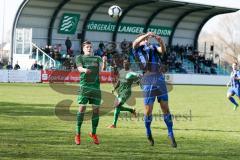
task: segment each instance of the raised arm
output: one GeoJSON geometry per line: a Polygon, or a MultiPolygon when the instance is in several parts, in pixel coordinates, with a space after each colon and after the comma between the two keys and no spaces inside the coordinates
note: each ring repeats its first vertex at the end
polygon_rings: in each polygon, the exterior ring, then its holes
{"type": "Polygon", "coordinates": [[[158,52],[162,54],[164,54],[166,51],[166,47],[164,42],[161,37],[162,36],[156,35],[154,35],[155,38],[159,44],[160,47],[157,47],[158,52]]]}
{"type": "Polygon", "coordinates": [[[154,34],[152,32],[148,32],[148,33],[141,35],[134,40],[132,45],[133,49],[135,49],[139,46],[140,42],[147,38],[148,38],[154,34]]]}

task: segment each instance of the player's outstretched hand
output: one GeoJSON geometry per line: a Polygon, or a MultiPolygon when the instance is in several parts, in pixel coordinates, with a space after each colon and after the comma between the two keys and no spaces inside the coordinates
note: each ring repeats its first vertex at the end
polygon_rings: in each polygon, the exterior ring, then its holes
{"type": "Polygon", "coordinates": [[[162,40],[161,36],[157,35],[155,35],[156,40],[161,41],[162,40]]]}

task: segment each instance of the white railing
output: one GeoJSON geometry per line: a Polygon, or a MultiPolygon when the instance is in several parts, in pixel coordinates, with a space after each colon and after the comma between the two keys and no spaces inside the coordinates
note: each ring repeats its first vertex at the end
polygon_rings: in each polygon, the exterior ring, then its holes
{"type": "Polygon", "coordinates": [[[44,70],[46,68],[55,67],[56,69],[56,60],[55,60],[47,54],[40,48],[36,45],[37,44],[32,43],[32,46],[36,48],[36,58],[35,58],[37,62],[41,61],[43,66],[44,66],[44,70]],[[41,54],[43,55],[41,59],[39,56],[39,53],[43,53],[41,54]],[[49,59],[49,64],[47,64],[47,61],[45,60],[49,59]]]}

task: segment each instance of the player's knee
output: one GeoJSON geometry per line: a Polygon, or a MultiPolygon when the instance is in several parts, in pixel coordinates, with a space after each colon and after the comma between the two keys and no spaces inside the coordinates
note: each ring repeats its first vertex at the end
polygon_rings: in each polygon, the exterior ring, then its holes
{"type": "Polygon", "coordinates": [[[152,115],[152,112],[150,111],[148,111],[144,113],[146,114],[144,115],[148,116],[152,115]]]}
{"type": "Polygon", "coordinates": [[[85,113],[86,107],[87,106],[80,106],[79,108],[79,112],[83,113],[84,111],[85,113]]]}
{"type": "Polygon", "coordinates": [[[116,107],[119,107],[120,103],[117,99],[114,103],[115,108],[116,107]]]}
{"type": "Polygon", "coordinates": [[[149,116],[150,115],[152,114],[152,109],[150,107],[146,107],[145,110],[145,115],[149,116]]]}
{"type": "Polygon", "coordinates": [[[99,108],[94,108],[93,110],[93,114],[99,114],[99,108]]]}
{"type": "Polygon", "coordinates": [[[170,112],[168,104],[161,104],[160,106],[162,110],[163,113],[166,114],[170,113],[170,112]]]}
{"type": "Polygon", "coordinates": [[[232,95],[231,94],[227,94],[227,98],[230,99],[232,95]]]}

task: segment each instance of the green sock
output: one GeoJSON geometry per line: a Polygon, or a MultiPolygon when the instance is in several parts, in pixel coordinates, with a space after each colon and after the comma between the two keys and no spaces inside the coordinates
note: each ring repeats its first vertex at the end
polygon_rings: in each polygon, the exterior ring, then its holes
{"type": "Polygon", "coordinates": [[[121,110],[120,107],[116,107],[114,113],[114,123],[113,121],[114,126],[116,126],[118,118],[119,115],[121,110]]]}
{"type": "Polygon", "coordinates": [[[131,108],[120,106],[120,110],[123,111],[127,111],[132,113],[133,111],[133,109],[131,108]]]}
{"type": "Polygon", "coordinates": [[[93,112],[92,119],[92,134],[96,134],[97,126],[98,128],[99,118],[99,114],[97,113],[98,114],[94,113],[93,112]]]}
{"type": "Polygon", "coordinates": [[[80,134],[81,127],[84,117],[84,112],[80,113],[82,112],[77,112],[77,123],[76,130],[76,134],[80,134]]]}

